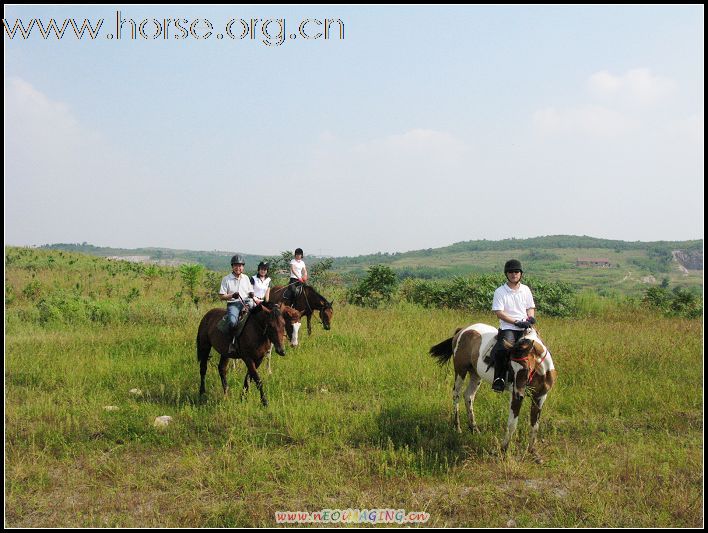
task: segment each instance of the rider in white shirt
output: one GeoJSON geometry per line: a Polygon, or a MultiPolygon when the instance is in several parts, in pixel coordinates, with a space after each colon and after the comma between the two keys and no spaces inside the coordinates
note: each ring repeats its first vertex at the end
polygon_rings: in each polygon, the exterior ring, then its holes
{"type": "Polygon", "coordinates": [[[254,291],[254,301],[258,304],[268,300],[270,289],[271,278],[267,275],[269,266],[268,263],[262,261],[258,266],[258,273],[254,276],[251,279],[254,291]]]}
{"type": "MultiPolygon", "coordinates": [[[[240,314],[244,307],[252,308],[256,305],[253,300],[254,292],[250,279],[243,272],[245,264],[245,260],[242,255],[236,254],[231,258],[232,273],[224,277],[222,281],[219,293],[220,299],[227,302],[227,311],[229,331],[234,335],[234,329],[238,321],[240,314]]],[[[229,350],[231,354],[234,350],[234,345],[232,341],[229,350]]]]}
{"type": "Polygon", "coordinates": [[[506,385],[505,381],[508,362],[508,353],[503,344],[504,340],[514,344],[531,325],[535,324],[535,304],[529,287],[521,283],[523,272],[520,261],[513,259],[506,262],[504,270],[508,282],[496,289],[493,299],[492,309],[500,320],[500,326],[496,344],[493,348],[491,354],[495,362],[495,377],[492,388],[495,392],[503,392],[506,385]]]}
{"type": "Polygon", "coordinates": [[[300,247],[295,250],[295,256],[290,263],[290,278],[288,287],[283,296],[284,301],[286,305],[290,305],[290,302],[295,299],[295,290],[296,284],[302,284],[306,282],[308,278],[306,265],[303,260],[304,252],[300,247]]]}

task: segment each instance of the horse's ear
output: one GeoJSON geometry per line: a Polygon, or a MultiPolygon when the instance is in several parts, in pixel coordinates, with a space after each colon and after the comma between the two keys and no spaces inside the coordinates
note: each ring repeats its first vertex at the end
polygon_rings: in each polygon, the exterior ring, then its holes
{"type": "Polygon", "coordinates": [[[514,347],[514,344],[510,342],[505,338],[503,340],[503,344],[506,349],[508,350],[514,347]]]}

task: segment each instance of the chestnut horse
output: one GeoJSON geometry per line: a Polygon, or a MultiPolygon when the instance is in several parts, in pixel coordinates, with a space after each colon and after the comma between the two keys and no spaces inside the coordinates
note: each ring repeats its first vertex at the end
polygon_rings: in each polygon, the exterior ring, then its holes
{"type": "MultiPolygon", "coordinates": [[[[531,410],[531,424],[532,428],[529,445],[529,451],[538,462],[542,462],[535,449],[535,445],[542,407],[549,391],[554,385],[557,375],[551,355],[534,329],[530,327],[515,344],[504,342],[511,355],[511,368],[514,376],[507,388],[512,392],[509,417],[506,432],[502,446],[502,451],[506,451],[517,426],[520,409],[525,393],[529,391],[532,403],[531,410]]],[[[458,328],[452,337],[430,348],[430,355],[436,358],[441,365],[453,358],[455,375],[455,382],[453,394],[454,421],[457,431],[461,433],[458,404],[461,389],[468,372],[470,376],[470,382],[464,393],[468,417],[468,425],[473,432],[479,431],[475,421],[473,406],[474,399],[482,380],[492,383],[494,375],[493,362],[485,360],[496,340],[497,328],[484,324],[476,324],[463,328],[458,328]]]]}
{"type": "Polygon", "coordinates": [[[232,354],[227,353],[231,342],[231,336],[223,333],[216,326],[226,313],[226,309],[222,308],[213,309],[207,312],[200,323],[196,339],[197,358],[200,363],[201,384],[200,389],[200,395],[205,394],[205,377],[212,346],[221,356],[218,368],[225,396],[228,391],[226,375],[229,359],[242,359],[246,365],[247,369],[242,396],[248,391],[249,379],[254,381],[260,393],[261,401],[264,406],[268,404],[257,369],[270,348],[272,342],[278,355],[285,356],[283,338],[285,334],[285,321],[278,305],[263,304],[251,311],[251,315],[246,323],[238,341],[239,348],[238,353],[232,354]]]}
{"type": "MultiPolygon", "coordinates": [[[[332,304],[329,302],[312,287],[304,283],[300,293],[290,305],[298,310],[301,314],[307,317],[307,325],[308,335],[311,335],[311,318],[313,311],[318,310],[321,321],[325,330],[329,330],[331,326],[331,321],[333,314],[332,304]]],[[[270,292],[269,301],[279,303],[283,301],[283,297],[286,290],[289,286],[274,286],[270,292]]]]}

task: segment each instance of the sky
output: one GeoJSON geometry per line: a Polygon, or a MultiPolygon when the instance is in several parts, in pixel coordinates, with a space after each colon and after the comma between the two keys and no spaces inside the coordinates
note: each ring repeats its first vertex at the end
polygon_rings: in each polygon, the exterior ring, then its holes
{"type": "Polygon", "coordinates": [[[220,250],[269,255],[300,247],[308,254],[337,256],[434,248],[466,240],[520,238],[562,234],[637,241],[702,239],[703,235],[704,111],[704,6],[180,6],[99,6],[6,6],[4,12],[4,238],[7,245],[87,242],[99,246],[220,250]],[[78,38],[68,24],[63,37],[42,38],[36,20],[47,26],[53,17],[59,27],[73,18],[79,27],[86,18],[94,28],[103,19],[95,38],[78,38]],[[31,33],[23,38],[17,23],[27,29],[35,18],[31,33]]]}

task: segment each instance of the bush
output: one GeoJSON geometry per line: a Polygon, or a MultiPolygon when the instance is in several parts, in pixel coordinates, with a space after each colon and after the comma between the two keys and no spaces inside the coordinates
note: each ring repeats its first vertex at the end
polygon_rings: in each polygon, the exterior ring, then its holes
{"type": "MultiPolygon", "coordinates": [[[[504,283],[504,278],[496,275],[482,275],[469,277],[456,277],[451,280],[437,281],[408,280],[401,286],[401,294],[407,301],[429,307],[482,311],[491,311],[494,292],[498,287],[504,283]]],[[[523,280],[531,288],[538,312],[550,316],[569,316],[575,314],[576,310],[574,292],[568,284],[559,282],[551,283],[544,283],[533,280],[523,280]]]]}
{"type": "Polygon", "coordinates": [[[367,276],[354,287],[347,292],[347,302],[357,305],[374,308],[378,307],[383,303],[390,301],[394,293],[398,281],[395,273],[391,268],[384,265],[376,265],[369,268],[367,276]]]}
{"type": "Polygon", "coordinates": [[[702,299],[688,290],[677,286],[673,290],[669,290],[668,283],[649,288],[645,290],[644,302],[654,308],[659,310],[666,316],[670,316],[688,318],[701,318],[703,310],[702,299]]]}

